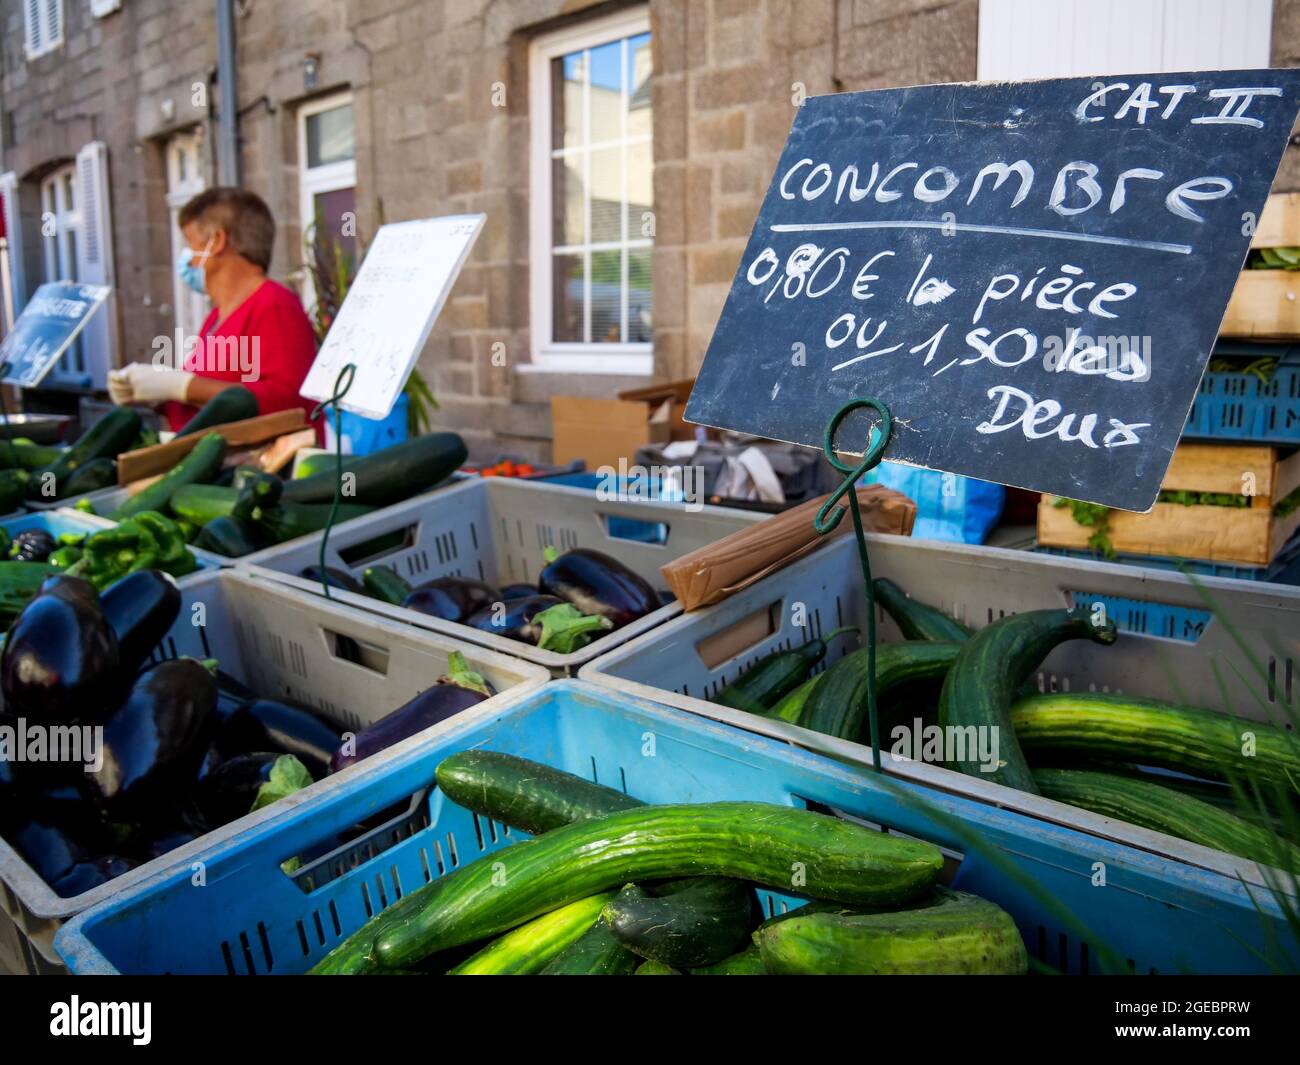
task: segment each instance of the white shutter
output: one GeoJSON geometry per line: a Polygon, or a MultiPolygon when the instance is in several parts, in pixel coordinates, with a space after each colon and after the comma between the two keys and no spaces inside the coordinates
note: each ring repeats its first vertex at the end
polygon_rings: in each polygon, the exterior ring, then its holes
{"type": "Polygon", "coordinates": [[[21,211],[19,199],[19,182],[14,171],[0,174],[0,194],[3,198],[4,225],[8,246],[8,254],[15,318],[27,301],[27,291],[25,279],[23,237],[21,211]]]}
{"type": "Polygon", "coordinates": [[[48,50],[60,45],[63,39],[63,5],[62,0],[43,0],[45,20],[44,29],[45,33],[44,48],[48,50]]]}
{"type": "MultiPolygon", "coordinates": [[[[77,248],[78,281],[90,284],[114,285],[113,256],[106,145],[99,140],[87,144],[78,152],[76,160],[76,197],[81,226],[77,248]]],[[[117,365],[117,300],[114,292],[88,322],[82,335],[85,365],[95,387],[106,387],[107,371],[117,365]]]]}
{"type": "Polygon", "coordinates": [[[42,7],[45,0],[24,0],[24,22],[26,51],[29,58],[41,53],[43,40],[42,25],[42,7]]]}

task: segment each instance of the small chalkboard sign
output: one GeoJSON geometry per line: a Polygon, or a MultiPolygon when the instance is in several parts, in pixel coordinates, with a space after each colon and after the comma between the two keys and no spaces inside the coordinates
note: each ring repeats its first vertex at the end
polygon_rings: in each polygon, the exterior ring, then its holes
{"type": "MultiPolygon", "coordinates": [[[[1118,76],[1015,83],[942,85],[811,97],[797,113],[684,414],[689,421],[820,447],[827,421],[848,400],[869,395],[887,404],[895,421],[885,458],[1132,510],[1150,509],[1172,456],[1300,105],[1300,71],[1273,69],[1118,76]]],[[[841,435],[837,445],[860,453],[867,444],[841,435]]]]}
{"type": "Polygon", "coordinates": [[[301,395],[320,401],[331,397],[341,370],[351,362],[356,368],[353,383],[339,406],[366,418],[386,418],[401,391],[486,218],[483,213],[386,224],[378,230],[301,389],[301,395]]]}
{"type": "Polygon", "coordinates": [[[13,327],[0,344],[0,382],[31,389],[41,382],[80,333],[91,316],[112,292],[110,287],[62,281],[42,284],[24,307],[13,327]]]}

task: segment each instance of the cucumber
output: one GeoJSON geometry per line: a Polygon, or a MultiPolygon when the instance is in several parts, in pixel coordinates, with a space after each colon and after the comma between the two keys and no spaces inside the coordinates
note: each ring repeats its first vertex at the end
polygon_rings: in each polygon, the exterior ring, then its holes
{"type": "MultiPolygon", "coordinates": [[[[813,686],[802,700],[786,700],[770,715],[824,734],[854,741],[869,742],[869,728],[866,678],[868,662],[866,648],[843,657],[826,671],[820,684],[813,686]]],[[[962,645],[950,642],[908,641],[878,646],[876,653],[876,695],[878,703],[899,685],[925,679],[936,679],[945,675],[956,659],[962,645]]]]}
{"type": "Polygon", "coordinates": [[[139,434],[141,426],[140,414],[128,407],[116,407],[102,417],[79,437],[77,441],[35,477],[28,496],[39,498],[42,475],[53,474],[55,487],[61,495],[63,482],[83,464],[101,458],[116,458],[121,452],[128,450],[139,434]]]}
{"type": "Polygon", "coordinates": [[[565,904],[632,882],[698,875],[725,876],[788,890],[793,868],[807,871],[800,892],[855,905],[903,904],[928,890],[944,866],[941,851],[928,843],[876,832],[855,824],[805,810],[762,803],[722,802],[641,807],[566,826],[489,854],[409,894],[377,918],[370,945],[345,941],[340,956],[373,956],[384,968],[400,968],[440,951],[498,933],[565,904]]]}
{"type": "Polygon", "coordinates": [[[466,750],[444,758],[435,770],[437,785],[452,802],[491,819],[536,835],[576,822],[642,806],[640,801],[614,789],[591,783],[546,765],[510,755],[484,750],[466,750]]]}
{"type": "Polygon", "coordinates": [[[116,459],[106,457],[91,460],[83,464],[61,483],[62,494],[65,498],[84,494],[116,485],[117,481],[116,459]]]}
{"type": "Polygon", "coordinates": [[[206,482],[215,476],[222,467],[227,448],[226,440],[218,434],[210,433],[201,438],[182,460],[159,479],[127,500],[111,515],[112,519],[120,521],[143,511],[165,512],[168,508],[171,497],[179,488],[187,485],[206,482]]]}
{"type": "Polygon", "coordinates": [[[183,437],[221,425],[258,416],[259,407],[256,395],[244,385],[233,385],[224,389],[205,404],[176,432],[176,437],[183,437]]]}
{"type": "Polygon", "coordinates": [[[239,492],[233,488],[207,484],[186,484],[179,487],[172,493],[168,505],[171,512],[178,517],[199,526],[205,526],[214,519],[232,515],[239,492]]]}
{"type": "Polygon", "coordinates": [[[233,515],[212,518],[203,528],[193,546],[227,557],[238,558],[257,551],[261,545],[257,541],[250,530],[233,515]]]}
{"type": "Polygon", "coordinates": [[[720,690],[713,700],[716,703],[759,714],[774,706],[782,698],[806,680],[813,669],[825,656],[828,643],[838,635],[856,630],[851,626],[834,630],[823,638],[818,637],[788,651],[779,651],[767,656],[720,690]]]}
{"type": "Polygon", "coordinates": [[[1062,769],[1038,769],[1033,772],[1040,792],[1045,797],[1257,862],[1300,874],[1300,849],[1275,834],[1215,806],[1161,785],[1131,777],[1086,770],[1062,769]]]}
{"type": "Polygon", "coordinates": [[[931,975],[950,974],[1019,975],[1027,972],[1028,954],[1013,919],[997,905],[976,896],[940,888],[928,900],[909,909],[892,912],[851,914],[822,912],[805,915],[796,910],[784,920],[767,923],[754,933],[766,972],[780,975],[931,975]]]}
{"type": "Polygon", "coordinates": [[[583,937],[600,918],[601,909],[613,895],[605,893],[576,901],[537,918],[501,936],[478,952],[448,971],[447,975],[530,975],[540,973],[552,961],[583,937]]]}
{"type": "Polygon", "coordinates": [[[412,589],[411,585],[391,568],[384,566],[366,567],[362,575],[362,583],[366,594],[392,605],[400,605],[412,589]]]}
{"type": "Polygon", "coordinates": [[[630,975],[643,962],[640,957],[629,950],[614,937],[607,922],[602,917],[577,940],[547,964],[540,975],[630,975]]]}
{"type": "Polygon", "coordinates": [[[690,975],[767,975],[758,945],[751,942],[745,949],[712,965],[690,969],[690,975]]]}
{"type": "Polygon", "coordinates": [[[751,889],[741,881],[715,877],[701,877],[644,887],[630,883],[606,904],[601,914],[616,939],[639,956],[681,969],[709,965],[720,961],[741,948],[752,925],[751,889]]]}
{"type": "Polygon", "coordinates": [[[963,643],[973,633],[971,628],[945,614],[936,608],[908,597],[898,585],[886,578],[873,580],[873,595],[875,600],[898,626],[905,640],[930,640],[963,643]]]}
{"type": "MultiPolygon", "coordinates": [[[[1017,692],[1052,649],[1070,639],[1088,639],[1100,644],[1113,644],[1118,636],[1114,622],[1085,608],[1030,611],[1001,618],[972,636],[962,647],[945,679],[939,705],[939,722],[945,729],[997,729],[996,744],[1000,765],[991,773],[983,773],[979,759],[969,758],[948,763],[951,769],[1025,791],[1038,791],[1013,727],[1010,709],[1017,692]]],[[[965,743],[966,749],[978,749],[980,744],[965,743]]]]}
{"type": "MultiPolygon", "coordinates": [[[[382,506],[397,502],[429,490],[454,473],[466,461],[467,453],[463,439],[457,433],[441,432],[415,438],[365,456],[344,456],[344,471],[353,475],[353,493],[345,497],[345,502],[382,506]]],[[[333,501],[337,479],[335,468],[331,464],[324,472],[285,482],[282,499],[290,502],[323,504],[333,501]]]]}
{"type": "Polygon", "coordinates": [[[659,962],[652,960],[646,960],[637,967],[633,975],[681,975],[681,973],[671,967],[659,962]]]}
{"type": "Polygon", "coordinates": [[[1121,759],[1221,780],[1256,781],[1293,791],[1300,782],[1300,741],[1276,726],[1230,715],[1126,695],[1081,692],[1038,695],[1018,700],[1011,708],[1011,718],[1020,746],[1031,757],[1063,753],[1106,760],[1121,759]]]}

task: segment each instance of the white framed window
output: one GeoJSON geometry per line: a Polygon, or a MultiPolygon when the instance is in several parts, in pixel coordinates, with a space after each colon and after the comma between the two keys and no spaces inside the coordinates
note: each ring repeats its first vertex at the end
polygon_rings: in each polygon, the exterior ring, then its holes
{"type": "Polygon", "coordinates": [[[92,15],[98,18],[102,18],[121,9],[122,5],[122,0],[90,0],[90,10],[92,15]]]}
{"type": "MultiPolygon", "coordinates": [[[[40,186],[41,224],[44,282],[81,280],[79,266],[83,224],[78,205],[76,165],[70,163],[59,167],[42,179],[40,186]]],[[[83,387],[90,385],[82,339],[78,336],[45,381],[47,385],[83,387]]]]}
{"type": "Polygon", "coordinates": [[[1109,0],[979,0],[977,77],[981,80],[1013,80],[1125,73],[1261,68],[1269,66],[1273,0],[1109,0]]]}
{"type": "Polygon", "coordinates": [[[63,43],[63,0],[23,0],[26,58],[31,60],[61,47],[63,43]]]}
{"type": "Polygon", "coordinates": [[[308,242],[314,240],[331,256],[341,255],[356,269],[356,174],[353,100],[350,93],[338,93],[304,104],[298,111],[298,138],[300,218],[304,243],[299,256],[308,268],[303,271],[302,294],[305,303],[311,308],[315,301],[308,242]]]}
{"type": "MultiPolygon", "coordinates": [[[[202,164],[203,131],[200,127],[194,130],[176,134],[168,140],[164,151],[167,184],[166,201],[168,209],[173,265],[183,249],[189,247],[179,227],[178,214],[188,201],[207,187],[202,164]]],[[[197,335],[210,310],[210,303],[204,295],[195,292],[182,282],[174,268],[172,272],[173,302],[176,324],[185,338],[197,335]]]]}
{"type": "Polygon", "coordinates": [[[649,374],[653,371],[652,322],[653,179],[650,39],[648,10],[643,6],[537,38],[530,47],[531,199],[530,235],[532,362],[541,369],[611,373],[649,374]]]}

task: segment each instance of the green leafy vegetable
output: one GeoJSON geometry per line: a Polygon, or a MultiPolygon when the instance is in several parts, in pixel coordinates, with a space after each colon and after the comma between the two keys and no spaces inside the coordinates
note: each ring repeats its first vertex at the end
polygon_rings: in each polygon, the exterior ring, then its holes
{"type": "Polygon", "coordinates": [[[250,812],[258,810],[313,783],[310,773],[295,756],[286,754],[279,757],[272,766],[267,782],[263,783],[258,791],[250,812]]]}

